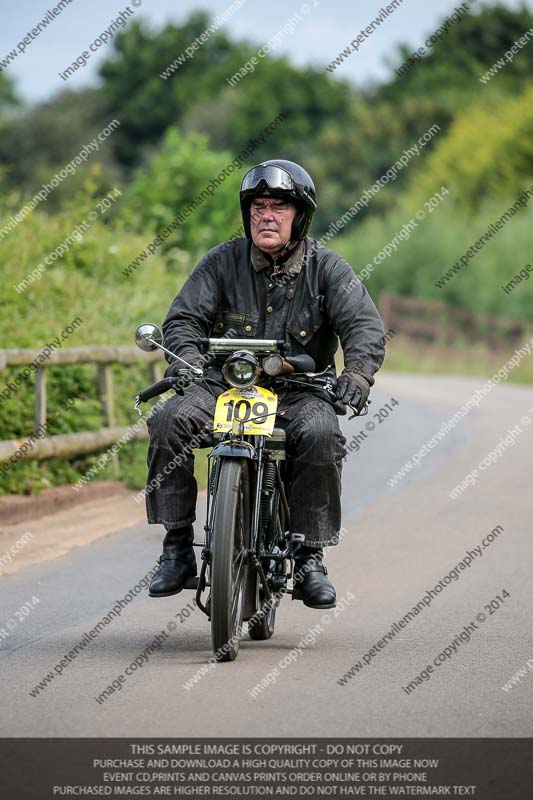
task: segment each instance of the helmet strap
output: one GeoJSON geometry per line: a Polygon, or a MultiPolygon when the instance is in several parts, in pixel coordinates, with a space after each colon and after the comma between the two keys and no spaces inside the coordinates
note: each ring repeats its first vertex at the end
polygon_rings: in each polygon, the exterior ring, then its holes
{"type": "Polygon", "coordinates": [[[284,246],[281,251],[279,255],[279,257],[283,258],[284,257],[290,252],[292,239],[289,239],[289,240],[284,246]]]}
{"type": "Polygon", "coordinates": [[[301,230],[304,223],[305,217],[305,212],[303,208],[298,208],[295,216],[293,220],[291,231],[291,238],[297,241],[301,240],[301,230]]]}

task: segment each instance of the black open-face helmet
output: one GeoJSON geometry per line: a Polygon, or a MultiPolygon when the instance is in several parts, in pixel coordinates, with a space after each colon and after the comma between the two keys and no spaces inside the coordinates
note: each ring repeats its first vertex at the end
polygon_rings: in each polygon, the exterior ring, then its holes
{"type": "Polygon", "coordinates": [[[245,174],[242,180],[240,190],[240,201],[242,217],[246,237],[251,239],[250,218],[250,208],[252,200],[257,197],[269,197],[280,198],[293,203],[298,208],[292,224],[291,240],[296,241],[303,239],[306,235],[317,207],[315,196],[315,187],[311,176],[299,165],[293,162],[285,160],[268,160],[254,167],[245,174]]]}

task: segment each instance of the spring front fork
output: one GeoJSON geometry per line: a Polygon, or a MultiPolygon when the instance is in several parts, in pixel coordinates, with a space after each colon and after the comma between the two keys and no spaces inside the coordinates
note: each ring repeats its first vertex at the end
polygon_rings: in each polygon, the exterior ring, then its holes
{"type": "Polygon", "coordinates": [[[276,486],[276,464],[272,461],[267,461],[264,466],[263,478],[261,490],[260,517],[260,528],[263,533],[266,531],[270,507],[270,500],[276,486]]]}

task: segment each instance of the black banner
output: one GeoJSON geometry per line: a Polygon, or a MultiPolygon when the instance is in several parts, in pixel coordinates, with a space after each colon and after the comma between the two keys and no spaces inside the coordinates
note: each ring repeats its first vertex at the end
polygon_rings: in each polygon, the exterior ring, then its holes
{"type": "Polygon", "coordinates": [[[373,798],[422,797],[473,797],[479,800],[525,800],[530,797],[533,785],[532,739],[522,739],[174,739],[21,739],[0,739],[0,786],[5,800],[43,800],[66,797],[199,797],[206,798],[233,797],[358,797],[373,798]]]}

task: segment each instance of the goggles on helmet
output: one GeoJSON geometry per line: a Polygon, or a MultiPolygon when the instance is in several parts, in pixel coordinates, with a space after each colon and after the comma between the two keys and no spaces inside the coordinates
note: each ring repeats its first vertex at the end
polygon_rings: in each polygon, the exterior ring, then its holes
{"type": "Polygon", "coordinates": [[[241,186],[241,192],[253,190],[264,180],[271,190],[286,191],[294,191],[295,187],[292,177],[287,172],[276,166],[257,166],[252,169],[244,176],[241,186]]]}

